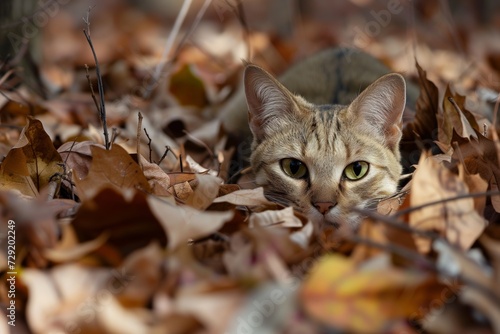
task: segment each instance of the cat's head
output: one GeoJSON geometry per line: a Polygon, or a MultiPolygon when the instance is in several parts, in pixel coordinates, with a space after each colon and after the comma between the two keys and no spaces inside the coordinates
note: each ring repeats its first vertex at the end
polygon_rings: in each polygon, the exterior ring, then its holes
{"type": "Polygon", "coordinates": [[[255,65],[247,65],[245,72],[245,90],[249,112],[249,125],[253,135],[251,162],[257,185],[263,186],[267,197],[276,202],[293,206],[318,225],[326,224],[344,228],[356,228],[362,217],[351,209],[355,206],[364,209],[374,207],[379,200],[390,196],[396,192],[401,171],[399,145],[402,133],[402,116],[405,105],[405,81],[400,74],[387,74],[368,87],[349,106],[331,105],[314,105],[289,91],[267,72],[255,65]]]}

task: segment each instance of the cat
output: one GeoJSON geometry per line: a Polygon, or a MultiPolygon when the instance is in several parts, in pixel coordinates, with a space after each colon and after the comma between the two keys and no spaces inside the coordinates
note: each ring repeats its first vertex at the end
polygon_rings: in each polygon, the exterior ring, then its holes
{"type": "Polygon", "coordinates": [[[406,85],[403,77],[396,73],[386,74],[367,87],[349,104],[312,104],[299,95],[295,95],[264,69],[252,64],[247,64],[244,73],[244,88],[248,110],[248,124],[253,137],[250,162],[256,185],[264,188],[265,195],[268,199],[286,206],[292,206],[311,220],[315,225],[354,229],[359,226],[363,216],[351,208],[371,209],[381,200],[396,193],[401,172],[399,144],[402,134],[402,119],[406,101],[406,85]]]}

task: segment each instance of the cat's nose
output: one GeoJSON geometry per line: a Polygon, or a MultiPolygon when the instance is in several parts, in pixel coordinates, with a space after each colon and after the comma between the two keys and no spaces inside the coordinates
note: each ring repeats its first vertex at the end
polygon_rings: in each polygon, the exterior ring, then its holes
{"type": "Polygon", "coordinates": [[[332,202],[317,202],[313,203],[314,207],[322,214],[324,215],[330,211],[334,206],[335,208],[336,203],[332,202]]]}

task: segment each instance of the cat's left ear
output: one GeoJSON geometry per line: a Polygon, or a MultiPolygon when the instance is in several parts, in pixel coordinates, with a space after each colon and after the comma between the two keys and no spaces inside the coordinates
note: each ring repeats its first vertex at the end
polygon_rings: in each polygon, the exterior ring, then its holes
{"type": "Polygon", "coordinates": [[[373,83],[362,92],[350,105],[350,114],[356,117],[354,123],[359,125],[361,131],[378,137],[382,136],[385,140],[385,144],[392,150],[397,150],[402,134],[402,118],[405,107],[406,97],[406,86],[404,78],[400,74],[392,73],[384,76],[373,83]]]}

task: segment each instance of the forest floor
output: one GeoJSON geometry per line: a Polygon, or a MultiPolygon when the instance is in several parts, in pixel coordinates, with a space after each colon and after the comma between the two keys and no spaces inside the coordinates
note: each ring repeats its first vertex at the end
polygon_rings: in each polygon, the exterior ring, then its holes
{"type": "Polygon", "coordinates": [[[500,84],[500,40],[497,11],[487,11],[475,2],[458,1],[448,8],[445,1],[314,1],[306,2],[256,1],[194,1],[184,19],[182,12],[191,1],[151,1],[137,7],[115,0],[89,8],[86,1],[42,7],[23,20],[19,30],[8,35],[16,56],[0,67],[0,194],[1,258],[0,304],[6,316],[0,317],[0,333],[321,333],[337,331],[343,333],[500,333],[500,150],[498,112],[500,84]],[[243,59],[249,59],[278,75],[307,55],[332,46],[363,49],[420,87],[415,118],[405,124],[404,145],[418,154],[408,157],[415,166],[410,182],[392,199],[381,202],[376,211],[368,213],[358,232],[338,236],[334,228],[318,231],[304,215],[265,199],[261,188],[242,189],[230,176],[235,173],[235,154],[242,145],[222,128],[216,116],[240,85],[243,59]]]}

